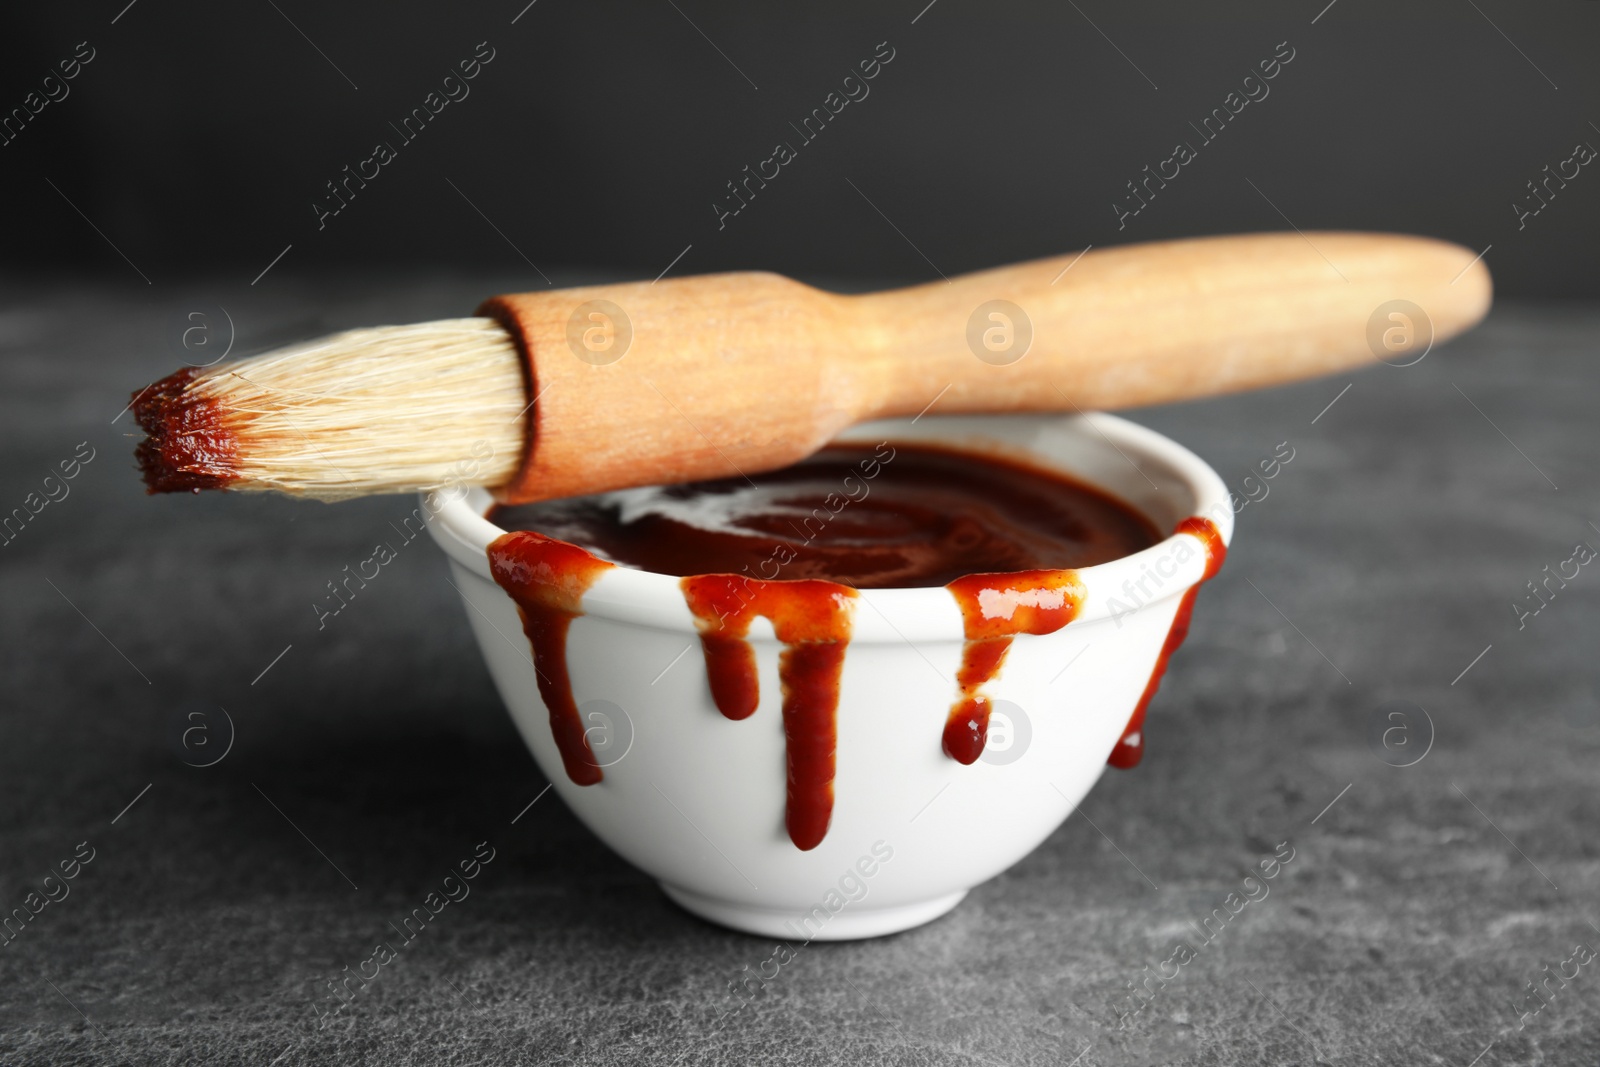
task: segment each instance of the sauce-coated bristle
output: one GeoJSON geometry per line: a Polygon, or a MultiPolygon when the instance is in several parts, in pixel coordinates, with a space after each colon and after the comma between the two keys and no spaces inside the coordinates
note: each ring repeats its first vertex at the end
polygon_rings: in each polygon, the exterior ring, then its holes
{"type": "Polygon", "coordinates": [[[238,438],[226,425],[222,406],[216,399],[189,391],[200,370],[190,367],[174,373],[135,394],[132,406],[133,415],[148,437],[136,447],[136,457],[149,493],[224,489],[237,480],[238,438]]]}
{"type": "Polygon", "coordinates": [[[346,331],[212,367],[183,369],[140,391],[132,408],[148,438],[135,451],[150,493],[217,489],[247,492],[271,491],[324,500],[460,486],[503,485],[521,464],[529,409],[520,354],[505,330],[490,318],[474,318],[346,331]]]}

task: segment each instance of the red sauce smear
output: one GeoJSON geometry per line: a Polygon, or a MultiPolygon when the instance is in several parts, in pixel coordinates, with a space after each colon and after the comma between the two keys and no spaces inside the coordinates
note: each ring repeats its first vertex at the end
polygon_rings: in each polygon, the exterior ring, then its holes
{"type": "MultiPolygon", "coordinates": [[[[1062,475],[1008,459],[916,444],[883,442],[875,446],[835,445],[785,470],[738,478],[493,509],[487,518],[505,528],[543,531],[506,534],[488,549],[494,578],[516,601],[535,654],[540,688],[567,774],[580,785],[602,781],[574,705],[565,655],[567,629],[592,581],[613,563],[678,577],[700,635],[712,697],[721,714],[736,721],[755,714],[760,694],[749,628],[757,616],[768,618],[783,648],[779,660],[787,769],[786,827],[792,842],[803,851],[817,847],[827,832],[833,811],[839,689],[857,588],[948,587],[963,612],[965,640],[956,700],[943,730],[943,749],[952,758],[971,765],[984,751],[992,705],[980,690],[999,673],[1016,634],[1050,634],[1073,621],[1085,595],[1076,569],[1123,557],[1160,541],[1156,527],[1123,502],[1062,475]]],[[[1183,638],[1176,625],[1167,652],[1183,638]]]]}
{"type": "Polygon", "coordinates": [[[786,829],[799,850],[812,850],[823,840],[831,820],[837,739],[836,718],[841,674],[851,629],[851,611],[856,593],[854,588],[822,580],[768,581],[725,573],[685,577],[679,582],[699,630],[713,699],[724,717],[737,721],[753,715],[759,702],[756,659],[747,635],[755,616],[768,617],[783,648],[779,662],[787,768],[786,829]]]}
{"type": "Polygon", "coordinates": [[[976,761],[984,751],[992,703],[978,691],[995,677],[1003,663],[1015,635],[1024,633],[1035,635],[1051,634],[1073,621],[1086,592],[1074,570],[1029,570],[1009,573],[974,574],[956,579],[947,585],[963,613],[965,643],[957,681],[961,696],[950,711],[943,733],[943,749],[948,756],[967,766],[976,761]]]}
{"type": "Polygon", "coordinates": [[[532,649],[539,692],[548,710],[553,736],[569,779],[581,786],[602,782],[604,773],[592,754],[572,692],[566,652],[568,630],[572,619],[582,614],[581,599],[599,576],[614,566],[582,548],[528,530],[503,534],[487,547],[491,574],[516,604],[532,649]]]}
{"type": "Polygon", "coordinates": [[[1228,550],[1216,525],[1208,518],[1192,516],[1181,521],[1173,532],[1177,534],[1189,534],[1201,540],[1206,554],[1206,564],[1201,580],[1185,592],[1145,689],[1122,735],[1107,761],[1110,766],[1128,770],[1140,764],[1144,751],[1143,727],[1148,706],[1158,690],[1171,656],[1183,643],[1188,634],[1194,604],[1201,584],[1215,576],[1224,564],[1228,550]]]}
{"type": "Polygon", "coordinates": [[[190,386],[203,375],[200,368],[187,367],[135,393],[130,405],[136,420],[147,436],[136,448],[135,454],[149,493],[225,489],[238,479],[239,441],[227,422],[225,411],[216,400],[193,393],[190,386]]]}
{"type": "Polygon", "coordinates": [[[587,548],[619,564],[671,576],[735,573],[759,580],[819,579],[861,588],[937,588],[969,574],[1081,568],[1118,559],[1160,542],[1164,535],[1134,508],[1098,489],[1014,459],[902,442],[833,446],[788,468],[741,477],[494,508],[486,517],[504,529],[532,529],[587,548]]]}

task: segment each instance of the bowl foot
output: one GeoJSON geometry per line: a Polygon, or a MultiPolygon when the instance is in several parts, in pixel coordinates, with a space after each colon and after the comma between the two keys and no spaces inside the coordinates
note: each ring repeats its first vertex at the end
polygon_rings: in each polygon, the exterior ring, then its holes
{"type": "Polygon", "coordinates": [[[794,910],[762,908],[708,896],[660,882],[661,890],[676,904],[698,917],[742,932],[779,938],[793,943],[863,939],[901,932],[929,922],[949,912],[965,897],[967,890],[912,904],[876,908],[853,903],[830,915],[818,906],[808,917],[794,910]]]}

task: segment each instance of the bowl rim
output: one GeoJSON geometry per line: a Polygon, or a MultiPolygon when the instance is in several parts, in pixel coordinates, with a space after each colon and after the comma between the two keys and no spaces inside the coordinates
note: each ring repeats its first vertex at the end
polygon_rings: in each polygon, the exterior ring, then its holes
{"type": "MultiPolygon", "coordinates": [[[[1006,415],[1007,422],[1026,420],[1112,447],[1128,461],[1129,479],[1146,478],[1146,465],[1156,468],[1175,489],[1188,493],[1187,514],[1211,518],[1225,543],[1231,545],[1234,525],[1230,493],[1216,472],[1196,454],[1165,435],[1117,416],[1098,412],[1066,415],[1006,415]]],[[[1203,543],[1192,534],[1175,533],[1137,553],[1076,570],[1087,594],[1071,627],[1108,618],[1118,625],[1150,608],[1166,605],[1201,581],[1206,563],[1203,543]],[[1159,573],[1159,595],[1139,598],[1132,584],[1159,573]]],[[[965,634],[956,600],[944,586],[858,590],[851,643],[961,641],[965,634]]],[[[694,634],[699,633],[682,595],[679,577],[620,565],[601,574],[582,599],[585,615],[694,634]]],[[[505,531],[483,517],[495,498],[483,488],[462,492],[437,489],[419,494],[428,532],[453,561],[492,585],[486,547],[505,531]]],[[[859,425],[837,436],[838,441],[901,440],[937,443],[937,428],[983,422],[984,416],[929,416],[925,427],[913,431],[914,420],[886,420],[859,425]]],[[[1125,489],[1080,474],[1048,455],[991,437],[1002,453],[1019,454],[1107,491],[1150,518],[1148,510],[1131,501],[1125,489]]],[[[982,431],[969,435],[969,443],[982,442],[982,431]]],[[[762,631],[752,628],[751,639],[762,640],[762,631]]]]}

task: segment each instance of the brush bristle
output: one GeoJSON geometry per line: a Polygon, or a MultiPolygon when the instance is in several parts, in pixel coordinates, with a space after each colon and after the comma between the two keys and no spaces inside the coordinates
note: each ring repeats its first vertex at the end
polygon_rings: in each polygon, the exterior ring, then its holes
{"type": "Polygon", "coordinates": [[[132,411],[147,436],[135,452],[150,493],[208,489],[281,492],[327,500],[382,493],[410,492],[447,486],[498,485],[510,480],[521,462],[528,407],[520,359],[509,336],[491,319],[477,318],[350,331],[216,367],[183,369],[137,393],[132,411]]]}
{"type": "Polygon", "coordinates": [[[237,479],[238,441],[224,424],[218,403],[209,397],[189,393],[189,386],[200,372],[195,368],[185,368],[143,389],[133,397],[132,408],[135,418],[148,437],[137,446],[136,457],[150,493],[225,488],[237,479]]]}

